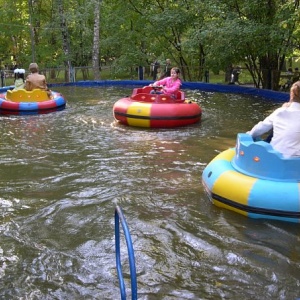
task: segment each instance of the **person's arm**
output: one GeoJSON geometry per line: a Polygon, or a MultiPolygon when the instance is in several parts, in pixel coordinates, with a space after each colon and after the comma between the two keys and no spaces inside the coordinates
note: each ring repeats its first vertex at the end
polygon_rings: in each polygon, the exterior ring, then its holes
{"type": "Polygon", "coordinates": [[[273,128],[273,122],[275,114],[276,111],[274,112],[263,120],[258,123],[249,131],[246,133],[249,134],[255,138],[260,136],[269,131],[273,128]]]}
{"type": "Polygon", "coordinates": [[[164,85],[166,84],[167,78],[165,78],[154,82],[153,85],[153,86],[157,86],[164,85]]]}
{"type": "Polygon", "coordinates": [[[31,83],[28,77],[27,78],[25,82],[25,87],[24,87],[27,91],[31,91],[31,83]]]}
{"type": "Polygon", "coordinates": [[[48,90],[47,81],[46,82],[46,78],[45,75],[43,81],[45,90],[48,90]]]}

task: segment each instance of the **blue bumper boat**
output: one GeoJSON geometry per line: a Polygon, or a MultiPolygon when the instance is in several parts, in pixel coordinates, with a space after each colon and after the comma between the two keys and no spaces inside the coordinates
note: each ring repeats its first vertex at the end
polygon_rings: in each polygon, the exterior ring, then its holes
{"type": "Polygon", "coordinates": [[[286,158],[269,144],[263,141],[255,142],[250,135],[239,133],[237,137],[236,147],[226,150],[215,157],[205,168],[202,175],[202,182],[213,204],[220,207],[228,209],[252,218],[260,218],[294,222],[300,222],[300,158],[296,157],[292,158],[286,158]]]}

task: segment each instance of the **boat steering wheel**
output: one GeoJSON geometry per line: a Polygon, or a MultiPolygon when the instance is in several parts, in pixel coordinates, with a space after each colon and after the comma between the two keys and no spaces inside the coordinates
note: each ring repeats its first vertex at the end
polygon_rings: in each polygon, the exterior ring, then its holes
{"type": "Polygon", "coordinates": [[[162,87],[164,86],[156,86],[152,85],[151,87],[152,87],[154,91],[158,91],[164,88],[162,87]]]}

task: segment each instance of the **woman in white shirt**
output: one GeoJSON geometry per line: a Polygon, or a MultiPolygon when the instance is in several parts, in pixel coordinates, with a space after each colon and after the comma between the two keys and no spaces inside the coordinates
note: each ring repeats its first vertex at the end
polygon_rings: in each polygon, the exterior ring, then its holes
{"type": "Polygon", "coordinates": [[[298,156],[300,157],[300,81],[296,81],[292,86],[290,90],[290,100],[281,107],[277,109],[262,121],[257,124],[248,132],[253,138],[258,137],[267,132],[273,129],[273,136],[270,142],[274,149],[282,153],[285,157],[298,156]]]}

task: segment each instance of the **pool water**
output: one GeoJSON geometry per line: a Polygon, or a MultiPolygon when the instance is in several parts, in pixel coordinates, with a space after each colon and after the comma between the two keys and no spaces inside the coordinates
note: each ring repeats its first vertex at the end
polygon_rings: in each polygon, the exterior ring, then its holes
{"type": "MultiPolygon", "coordinates": [[[[131,93],[131,88],[121,87],[58,87],[55,91],[61,92],[67,100],[66,110],[43,115],[21,116],[0,116],[1,126],[0,169],[0,299],[121,299],[115,261],[114,211],[117,204],[122,208],[129,227],[134,249],[137,274],[138,299],[150,300],[159,299],[295,299],[300,297],[300,228],[297,224],[251,219],[212,205],[205,194],[201,181],[201,174],[207,163],[223,150],[234,146],[237,133],[246,131],[280,105],[249,96],[203,92],[196,90],[186,90],[187,97],[198,102],[203,110],[202,122],[191,126],[171,129],[151,129],[128,127],[115,123],[111,107],[117,100],[131,93]]],[[[131,299],[128,257],[125,241],[121,233],[121,256],[128,299],[131,299]]]]}

